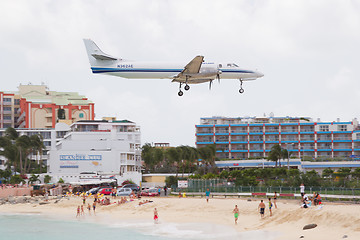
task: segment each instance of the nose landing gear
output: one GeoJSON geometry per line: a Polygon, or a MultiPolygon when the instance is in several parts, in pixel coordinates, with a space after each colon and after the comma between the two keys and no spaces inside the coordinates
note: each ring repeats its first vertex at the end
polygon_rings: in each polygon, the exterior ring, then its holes
{"type": "Polygon", "coordinates": [[[239,79],[240,83],[240,86],[239,93],[242,93],[240,94],[244,93],[244,90],[242,86],[243,82],[243,80],[241,79],[239,79]]]}

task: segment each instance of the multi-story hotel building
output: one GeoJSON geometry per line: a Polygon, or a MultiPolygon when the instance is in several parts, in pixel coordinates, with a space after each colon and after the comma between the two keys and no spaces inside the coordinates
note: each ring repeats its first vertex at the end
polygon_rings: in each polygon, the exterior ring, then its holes
{"type": "Polygon", "coordinates": [[[196,125],[196,146],[201,147],[205,145],[216,144],[216,152],[218,158],[237,159],[266,158],[271,147],[277,144],[286,149],[295,157],[301,158],[305,157],[310,158],[328,158],[347,157],[360,155],[360,130],[357,119],[346,122],[337,121],[329,122],[314,121],[310,118],[286,117],[266,117],[262,118],[252,117],[237,118],[218,117],[200,118],[200,125],[196,125]]]}
{"type": "Polygon", "coordinates": [[[70,126],[71,130],[54,146],[51,149],[49,153],[49,167],[48,172],[56,182],[61,178],[67,182],[76,182],[84,180],[82,174],[87,173],[91,173],[91,180],[95,180],[95,177],[102,178],[107,178],[111,176],[120,183],[126,180],[131,180],[139,184],[141,180],[141,143],[140,128],[134,123],[126,120],[116,121],[98,120],[100,121],[78,121],[70,126]]]}
{"type": "Polygon", "coordinates": [[[55,128],[55,124],[58,122],[63,122],[69,125],[79,120],[94,120],[94,104],[85,97],[73,92],[63,92],[49,91],[46,85],[20,85],[17,92],[0,92],[0,128],[6,128],[10,127],[17,128],[55,128]]]}

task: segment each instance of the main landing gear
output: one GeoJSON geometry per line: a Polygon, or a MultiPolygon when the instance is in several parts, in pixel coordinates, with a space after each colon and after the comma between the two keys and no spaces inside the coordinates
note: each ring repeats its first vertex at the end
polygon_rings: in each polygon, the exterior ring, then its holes
{"type": "Polygon", "coordinates": [[[179,89],[178,96],[183,96],[183,92],[181,90],[182,83],[180,81],[179,89]]]}
{"type": "MultiPolygon", "coordinates": [[[[178,96],[183,96],[183,90],[182,92],[181,87],[183,83],[180,82],[178,96]]],[[[188,91],[190,88],[190,86],[186,83],[184,84],[186,84],[184,88],[184,90],[188,91]]]]}
{"type": "Polygon", "coordinates": [[[240,94],[244,93],[244,90],[242,86],[243,82],[243,80],[241,79],[239,79],[240,83],[240,86],[239,93],[242,93],[240,94]]]}

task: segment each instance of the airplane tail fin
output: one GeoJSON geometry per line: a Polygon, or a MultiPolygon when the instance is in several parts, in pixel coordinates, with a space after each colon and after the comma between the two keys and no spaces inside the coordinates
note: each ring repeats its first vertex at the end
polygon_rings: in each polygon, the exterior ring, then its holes
{"type": "Polygon", "coordinates": [[[101,51],[99,47],[97,46],[95,42],[90,39],[83,39],[91,66],[103,65],[105,63],[109,61],[113,61],[122,60],[117,58],[116,58],[101,51]]]}

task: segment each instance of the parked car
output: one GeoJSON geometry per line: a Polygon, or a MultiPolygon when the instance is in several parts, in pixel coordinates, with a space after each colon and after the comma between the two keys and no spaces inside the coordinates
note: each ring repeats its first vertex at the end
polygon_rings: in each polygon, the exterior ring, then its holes
{"type": "Polygon", "coordinates": [[[91,193],[93,195],[97,194],[100,188],[101,187],[95,187],[97,188],[93,188],[87,191],[86,193],[89,194],[91,193]]]}
{"type": "Polygon", "coordinates": [[[158,190],[154,188],[152,189],[148,189],[144,191],[141,192],[141,196],[150,196],[148,197],[153,196],[159,196],[158,190]]]}
{"type": "Polygon", "coordinates": [[[130,188],[135,192],[133,193],[138,193],[136,192],[140,191],[140,187],[136,184],[127,184],[121,187],[124,188],[130,188]]]}
{"type": "Polygon", "coordinates": [[[98,192],[99,194],[110,195],[112,192],[112,188],[102,188],[101,189],[100,188],[98,192]]]}
{"type": "Polygon", "coordinates": [[[117,196],[129,196],[132,192],[133,190],[131,188],[127,188],[121,187],[123,188],[118,188],[117,191],[117,196]]]}

